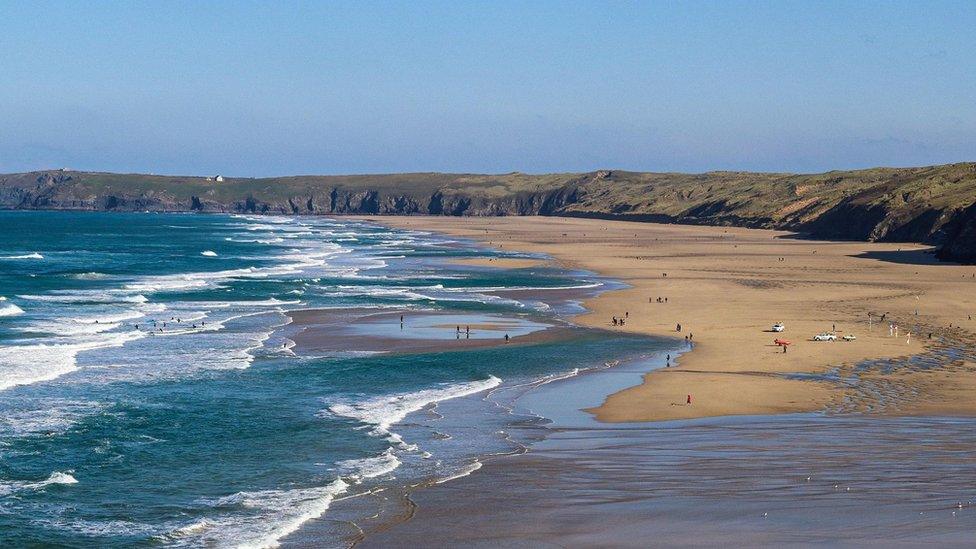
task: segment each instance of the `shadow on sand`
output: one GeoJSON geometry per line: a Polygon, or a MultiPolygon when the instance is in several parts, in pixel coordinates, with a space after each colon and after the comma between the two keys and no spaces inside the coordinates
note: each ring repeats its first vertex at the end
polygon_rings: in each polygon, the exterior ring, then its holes
{"type": "Polygon", "coordinates": [[[920,250],[875,251],[870,251],[855,255],[854,257],[872,259],[893,263],[903,264],[918,265],[956,264],[950,262],[940,261],[935,255],[936,247],[920,250]]]}

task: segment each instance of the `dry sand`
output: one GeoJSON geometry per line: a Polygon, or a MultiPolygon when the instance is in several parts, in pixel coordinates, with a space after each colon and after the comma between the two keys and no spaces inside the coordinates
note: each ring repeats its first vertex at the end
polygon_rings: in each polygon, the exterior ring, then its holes
{"type": "MultiPolygon", "coordinates": [[[[369,217],[391,226],[435,231],[479,240],[504,250],[546,253],[564,267],[585,269],[627,282],[631,288],[607,292],[584,303],[589,312],[574,319],[582,325],[679,338],[693,334],[694,348],[670,368],[647,373],[643,384],[609,396],[604,404],[592,411],[600,421],[653,421],[726,415],[785,413],[835,409],[900,414],[973,415],[976,411],[976,375],[971,364],[958,360],[926,371],[870,372],[870,390],[829,381],[788,379],[785,374],[821,374],[836,369],[843,375],[865,358],[899,358],[951,347],[973,354],[975,322],[968,316],[976,313],[976,267],[936,263],[921,245],[801,240],[786,232],[733,228],[689,226],[547,217],[511,218],[369,217]],[[810,337],[835,326],[839,335],[856,334],[857,342],[813,342],[810,337]],[[899,325],[899,337],[889,336],[888,322],[869,325],[868,313],[882,314],[899,325]],[[793,342],[786,354],[772,342],[778,336],[793,342]],[[610,327],[610,318],[629,314],[625,327],[610,327]],[[780,335],[767,331],[774,322],[784,322],[787,330],[780,335]],[[909,344],[905,333],[918,324],[909,344]],[[656,297],[667,297],[667,304],[656,302],[656,297]],[[685,405],[687,395],[692,395],[693,405],[685,405]]],[[[492,261],[492,265],[511,267],[536,265],[531,262],[492,261]]]]}

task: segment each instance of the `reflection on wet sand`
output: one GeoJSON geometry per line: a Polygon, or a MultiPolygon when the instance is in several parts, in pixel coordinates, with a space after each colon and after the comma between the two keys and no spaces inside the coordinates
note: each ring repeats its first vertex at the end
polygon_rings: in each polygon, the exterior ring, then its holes
{"type": "Polygon", "coordinates": [[[737,545],[765,543],[809,543],[904,544],[969,542],[976,515],[973,503],[976,492],[976,431],[971,420],[928,418],[873,418],[808,416],[746,417],[612,428],[558,429],[527,454],[488,462],[480,473],[410,495],[417,508],[413,519],[382,531],[366,532],[365,547],[418,546],[490,546],[495,547],[699,545],[733,541],[737,545]]]}
{"type": "Polygon", "coordinates": [[[846,385],[850,390],[844,403],[819,414],[732,417],[652,423],[602,424],[580,410],[618,386],[626,386],[649,367],[660,367],[659,361],[634,362],[520,392],[499,390],[496,400],[552,419],[554,423],[519,422],[510,429],[513,439],[533,441],[524,454],[487,459],[479,473],[437,487],[422,487],[402,496],[399,518],[366,525],[360,542],[367,547],[416,546],[563,547],[733,544],[737,545],[835,543],[884,546],[968,542],[976,516],[976,421],[967,418],[878,416],[916,399],[900,399],[899,391],[926,384],[878,382],[893,376],[941,375],[973,358],[959,345],[947,338],[921,356],[871,361],[838,368],[815,381],[846,385]]]}

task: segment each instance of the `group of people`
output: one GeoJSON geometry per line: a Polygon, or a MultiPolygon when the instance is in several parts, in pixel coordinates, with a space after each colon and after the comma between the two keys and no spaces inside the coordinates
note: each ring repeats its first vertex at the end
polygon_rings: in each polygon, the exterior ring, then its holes
{"type": "MultiPolygon", "coordinates": [[[[666,297],[657,297],[656,300],[657,303],[666,303],[668,302],[668,298],[666,297]]],[[[650,297],[649,296],[648,301],[650,303],[652,302],[652,298],[650,297]]]]}
{"type": "MultiPolygon", "coordinates": [[[[182,325],[183,322],[181,318],[175,317],[171,317],[170,321],[162,321],[158,322],[154,318],[147,321],[151,323],[151,327],[148,331],[150,335],[154,335],[156,333],[163,333],[165,328],[167,328],[168,324],[174,322],[177,324],[182,325]]],[[[201,320],[199,326],[200,328],[205,327],[205,321],[201,320]]],[[[192,329],[197,329],[199,324],[192,323],[191,325],[192,329]]],[[[133,325],[136,330],[140,330],[140,324],[137,323],[133,325]]]]}
{"type": "MultiPolygon", "coordinates": [[[[459,340],[462,332],[461,328],[458,324],[456,327],[456,338],[459,340]]],[[[466,326],[464,331],[466,340],[470,338],[470,326],[466,326]]]]}

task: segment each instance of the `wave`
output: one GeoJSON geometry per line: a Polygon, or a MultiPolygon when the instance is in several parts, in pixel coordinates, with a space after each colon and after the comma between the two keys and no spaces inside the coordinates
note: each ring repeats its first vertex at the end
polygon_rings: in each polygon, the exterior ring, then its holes
{"type": "Polygon", "coordinates": [[[72,275],[72,279],[73,278],[80,280],[98,280],[107,278],[111,275],[97,272],[86,272],[84,273],[79,273],[72,275]]]}
{"type": "Polygon", "coordinates": [[[11,260],[37,259],[39,260],[44,258],[40,253],[34,252],[34,253],[19,255],[4,256],[0,256],[0,259],[11,260]]]}
{"type": "Polygon", "coordinates": [[[336,479],[325,486],[287,490],[242,491],[225,497],[200,500],[206,506],[221,511],[222,515],[185,525],[159,538],[166,540],[191,536],[202,545],[232,546],[240,548],[266,548],[278,546],[281,539],[296,531],[306,522],[323,516],[337,496],[347,491],[350,485],[341,479],[336,479]]]}
{"type": "Polygon", "coordinates": [[[366,479],[385,475],[397,469],[402,463],[394,453],[394,448],[389,448],[378,456],[374,457],[361,459],[340,461],[337,465],[341,471],[347,472],[350,479],[357,482],[366,479]]]}
{"type": "Polygon", "coordinates": [[[21,298],[34,301],[68,303],[103,303],[107,304],[118,303],[145,303],[149,300],[143,295],[128,295],[118,290],[80,290],[76,291],[54,290],[48,294],[40,295],[17,295],[21,298]]]}
{"type": "Polygon", "coordinates": [[[435,481],[435,484],[441,484],[467,476],[480,469],[483,465],[480,461],[476,460],[464,466],[457,472],[447,477],[435,481]]]}
{"type": "Polygon", "coordinates": [[[501,379],[494,376],[484,380],[445,385],[437,388],[373,398],[357,403],[337,403],[330,406],[327,410],[333,414],[354,419],[373,426],[371,433],[378,436],[391,435],[390,428],[393,424],[400,422],[410,413],[418,411],[431,404],[474,394],[488,390],[501,384],[501,379]]]}
{"type": "Polygon", "coordinates": [[[255,306],[270,307],[301,304],[301,300],[281,300],[273,297],[265,300],[260,300],[220,301],[209,302],[207,301],[193,302],[194,305],[206,308],[218,308],[241,307],[255,306]]]}
{"type": "Polygon", "coordinates": [[[20,332],[53,334],[60,336],[73,336],[94,335],[113,330],[119,327],[121,323],[105,322],[67,322],[55,319],[51,321],[43,321],[34,323],[28,326],[16,328],[20,332]]]}
{"type": "MultiPolygon", "coordinates": [[[[100,314],[96,316],[80,317],[67,317],[59,320],[75,323],[84,324],[99,324],[123,322],[129,320],[134,320],[146,316],[144,311],[133,309],[113,314],[100,314]]],[[[147,310],[158,311],[164,310],[166,308],[152,307],[146,307],[147,310]]]]}
{"type": "Polygon", "coordinates": [[[76,359],[79,352],[122,346],[128,342],[145,336],[142,332],[131,331],[127,332],[103,334],[99,337],[70,343],[57,344],[11,345],[0,346],[0,391],[19,385],[27,385],[52,380],[78,369],[76,359]]]}
{"type": "Polygon", "coordinates": [[[8,304],[6,305],[0,306],[0,317],[6,317],[19,315],[24,313],[24,310],[18,306],[14,304],[8,304]]]}
{"type": "MultiPolygon", "coordinates": [[[[349,252],[334,245],[325,250],[315,252],[299,251],[274,257],[286,263],[267,267],[249,267],[220,271],[186,273],[146,277],[137,282],[126,284],[123,289],[132,292],[149,292],[195,290],[214,286],[225,280],[238,279],[265,279],[275,276],[301,274],[305,269],[326,266],[328,259],[339,253],[349,252]]],[[[349,269],[354,273],[356,269],[349,269]]]]}
{"type": "Polygon", "coordinates": [[[201,251],[201,255],[208,257],[217,257],[217,253],[211,250],[206,250],[202,252],[201,251]]]}
{"type": "Polygon", "coordinates": [[[225,240],[227,241],[239,243],[253,243],[270,244],[274,244],[284,242],[284,238],[277,237],[264,239],[258,238],[249,238],[251,239],[240,238],[226,237],[225,240]]]}
{"type": "Polygon", "coordinates": [[[38,490],[51,485],[65,485],[76,484],[79,482],[69,473],[64,473],[56,471],[49,475],[45,480],[34,482],[15,481],[7,482],[0,482],[0,496],[5,496],[10,494],[27,490],[38,490]]]}

